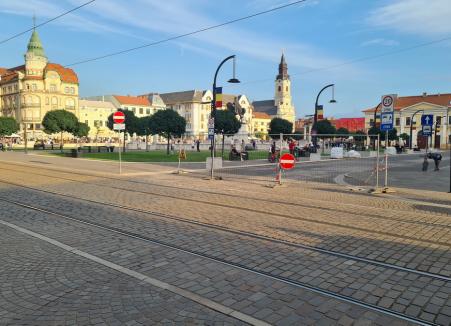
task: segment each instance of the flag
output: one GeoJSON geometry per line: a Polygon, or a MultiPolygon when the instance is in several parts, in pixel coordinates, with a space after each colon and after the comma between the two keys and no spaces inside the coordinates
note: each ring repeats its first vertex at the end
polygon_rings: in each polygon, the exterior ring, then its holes
{"type": "Polygon", "coordinates": [[[222,107],[222,87],[216,87],[215,94],[216,92],[216,98],[215,107],[221,109],[222,107]]]}

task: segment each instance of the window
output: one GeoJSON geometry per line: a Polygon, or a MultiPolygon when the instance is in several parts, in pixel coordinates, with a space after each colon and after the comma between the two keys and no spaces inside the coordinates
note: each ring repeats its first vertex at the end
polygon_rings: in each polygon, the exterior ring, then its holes
{"type": "Polygon", "coordinates": [[[369,121],[369,125],[372,126],[374,125],[374,119],[370,119],[369,121]]]}
{"type": "Polygon", "coordinates": [[[85,120],[85,124],[88,125],[89,123],[89,121],[87,120],[85,120]]]}
{"type": "Polygon", "coordinates": [[[396,118],[395,123],[396,126],[400,126],[400,118],[396,118]]]}
{"type": "Polygon", "coordinates": [[[18,85],[14,85],[14,91],[17,91],[18,89],[18,85]]]}
{"type": "Polygon", "coordinates": [[[278,90],[280,93],[281,89],[281,86],[278,86],[278,90]]]}
{"type": "Polygon", "coordinates": [[[436,118],[436,125],[438,126],[442,125],[441,124],[442,117],[438,116],[436,118]]]}
{"type": "Polygon", "coordinates": [[[26,89],[29,90],[30,90],[30,85],[28,84],[26,84],[26,89]]]}
{"type": "Polygon", "coordinates": [[[286,86],[286,92],[288,92],[288,86],[286,86]]]}
{"type": "Polygon", "coordinates": [[[405,119],[406,123],[406,126],[410,126],[411,122],[411,117],[406,117],[406,121],[405,119]]]}
{"type": "Polygon", "coordinates": [[[132,109],[133,114],[134,113],[136,113],[136,108],[134,106],[132,109]]]}
{"type": "Polygon", "coordinates": [[[139,108],[139,114],[143,114],[143,108],[139,108]]]}
{"type": "Polygon", "coordinates": [[[49,105],[49,97],[46,97],[45,101],[46,105],[49,105]]]}
{"type": "Polygon", "coordinates": [[[146,109],[146,114],[149,115],[150,115],[150,109],[146,109]]]}
{"type": "Polygon", "coordinates": [[[129,108],[128,107],[124,107],[124,110],[129,110],[129,108]]]}
{"type": "Polygon", "coordinates": [[[65,87],[65,93],[69,93],[69,87],[65,87]]]}
{"type": "Polygon", "coordinates": [[[73,87],[70,88],[70,93],[73,94],[75,94],[75,88],[73,87]]]}
{"type": "Polygon", "coordinates": [[[37,130],[41,129],[41,124],[37,123],[36,125],[35,123],[35,129],[37,130]]]}
{"type": "Polygon", "coordinates": [[[50,87],[50,92],[56,92],[56,85],[55,84],[51,84],[50,87]]]}

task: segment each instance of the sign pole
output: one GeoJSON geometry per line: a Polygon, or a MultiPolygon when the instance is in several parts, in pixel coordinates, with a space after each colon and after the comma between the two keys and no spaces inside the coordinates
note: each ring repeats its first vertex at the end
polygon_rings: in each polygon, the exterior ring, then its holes
{"type": "Polygon", "coordinates": [[[119,149],[118,147],[119,159],[119,174],[123,173],[122,172],[121,159],[121,143],[120,145],[121,137],[121,133],[119,129],[118,133],[119,149]]]}
{"type": "Polygon", "coordinates": [[[379,188],[379,169],[380,149],[379,144],[380,146],[380,134],[378,134],[377,137],[377,147],[376,145],[377,150],[376,159],[377,159],[376,166],[376,192],[379,188]]]}
{"type": "Polygon", "coordinates": [[[386,131],[385,142],[386,142],[385,147],[386,148],[385,153],[385,175],[384,186],[385,188],[388,187],[388,154],[387,150],[388,146],[388,131],[386,131]]]}

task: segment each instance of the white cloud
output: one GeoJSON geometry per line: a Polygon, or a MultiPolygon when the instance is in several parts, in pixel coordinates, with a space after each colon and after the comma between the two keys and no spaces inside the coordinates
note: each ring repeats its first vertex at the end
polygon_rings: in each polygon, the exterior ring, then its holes
{"type": "MultiPolygon", "coordinates": [[[[83,32],[124,35],[133,37],[129,43],[130,47],[139,46],[143,39],[146,43],[189,32],[223,22],[208,14],[211,4],[208,0],[198,0],[194,1],[178,0],[165,1],[157,0],[133,0],[133,5],[128,1],[97,1],[53,23],[62,25],[71,29],[77,29],[83,32]]],[[[234,54],[264,61],[277,63],[280,58],[280,53],[284,48],[291,68],[301,70],[316,69],[335,65],[343,61],[336,58],[312,45],[297,41],[272,37],[262,32],[256,32],[237,25],[230,25],[210,31],[204,32],[173,42],[178,48],[182,44],[181,53],[183,49],[196,52],[208,56],[221,56],[224,52],[234,54]]],[[[10,12],[19,15],[31,17],[34,10],[41,21],[60,14],[68,9],[85,2],[85,0],[70,0],[55,2],[50,2],[43,0],[28,0],[26,4],[21,1],[0,0],[0,12],[10,12]]],[[[267,9],[274,5],[274,1],[264,0],[253,1],[254,6],[263,6],[267,9]]],[[[230,20],[246,14],[242,11],[238,11],[230,20]]],[[[316,4],[318,0],[310,0],[310,5],[316,4]]]]}
{"type": "Polygon", "coordinates": [[[360,43],[362,44],[360,45],[364,47],[369,46],[384,46],[388,47],[393,46],[398,46],[399,44],[399,42],[394,40],[381,38],[378,38],[370,40],[360,43]]]}
{"type": "Polygon", "coordinates": [[[393,29],[400,32],[428,36],[446,35],[451,33],[451,5],[450,0],[392,0],[387,4],[371,12],[367,21],[371,26],[393,29]]]}

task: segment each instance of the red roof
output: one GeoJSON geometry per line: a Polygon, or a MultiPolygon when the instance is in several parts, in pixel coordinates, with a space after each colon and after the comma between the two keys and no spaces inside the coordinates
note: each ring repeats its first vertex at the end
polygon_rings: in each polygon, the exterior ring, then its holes
{"type": "Polygon", "coordinates": [[[334,119],[330,121],[335,127],[337,129],[342,128],[346,128],[349,132],[354,132],[365,129],[365,118],[342,118],[338,119],[334,119]]]}
{"type": "Polygon", "coordinates": [[[271,118],[267,113],[263,112],[255,112],[254,110],[253,115],[253,117],[257,119],[271,119],[271,118]]]}
{"type": "MultiPolygon", "coordinates": [[[[441,94],[413,96],[399,97],[395,100],[395,107],[394,105],[395,110],[400,110],[407,107],[420,103],[424,102],[433,104],[441,106],[451,106],[451,94],[450,93],[446,94],[441,94]]],[[[362,112],[374,112],[375,107],[364,110],[362,112]]]]}
{"type": "Polygon", "coordinates": [[[126,96],[114,95],[113,95],[119,102],[121,104],[135,105],[144,106],[150,106],[150,103],[147,97],[126,96]]]}
{"type": "MultiPolygon", "coordinates": [[[[52,63],[48,63],[45,69],[47,71],[54,71],[58,73],[62,81],[67,83],[71,83],[78,84],[78,77],[76,73],[72,69],[64,67],[58,64],[52,63]]],[[[25,65],[21,65],[16,67],[7,69],[3,68],[0,68],[1,82],[7,82],[11,81],[18,76],[17,71],[24,72],[25,70],[25,65]]],[[[34,76],[26,76],[26,79],[42,79],[42,77],[34,76]]]]}
{"type": "Polygon", "coordinates": [[[52,71],[56,71],[60,76],[62,81],[67,83],[71,83],[78,84],[78,77],[77,75],[72,69],[63,67],[59,64],[52,63],[48,63],[45,69],[47,71],[51,70],[52,71]]]}

